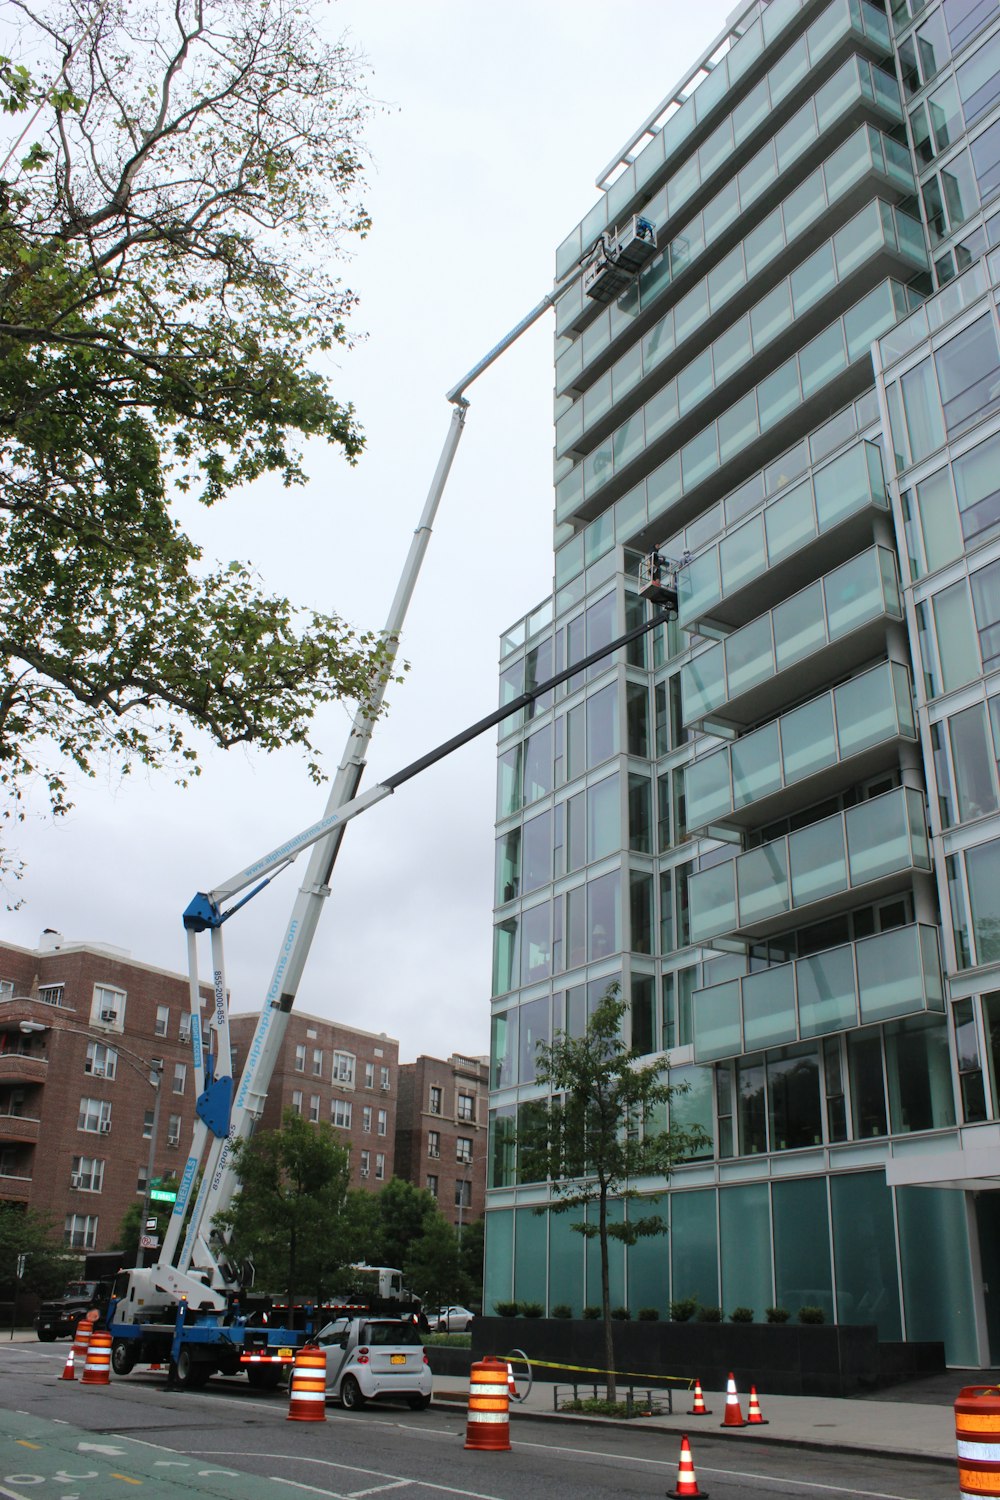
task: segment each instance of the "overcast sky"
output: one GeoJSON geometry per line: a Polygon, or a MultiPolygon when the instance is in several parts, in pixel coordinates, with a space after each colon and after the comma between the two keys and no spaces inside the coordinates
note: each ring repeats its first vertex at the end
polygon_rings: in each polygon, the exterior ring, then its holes
{"type": "MultiPolygon", "coordinates": [[[[375,225],[343,275],[362,297],[354,326],[367,340],[341,356],[333,373],[337,397],[355,401],[368,447],[355,470],[322,446],[309,451],[310,486],[290,493],[265,484],[193,519],[207,556],[252,560],[267,587],[371,629],[383,625],[451,418],[444,394],[551,288],[556,247],[596,201],[595,177],[722,28],[731,6],[712,0],[691,8],[675,0],[503,0],[339,0],[327,10],[332,35],[347,30],[369,59],[371,93],[392,106],[367,133],[373,161],[367,200],[375,225]]],[[[495,736],[488,735],[406,785],[349,828],[297,1004],[303,1010],[400,1039],[400,1058],[488,1051],[494,808],[495,736]]],[[[375,734],[365,784],[390,774],[496,706],[499,633],[551,592],[553,319],[549,313],[472,388],[466,427],[402,642],[411,669],[375,734]]],[[[169,780],[108,774],[75,787],[75,811],[55,824],[35,814],[18,834],[17,849],[28,865],[20,910],[4,918],[6,940],[33,948],[43,928],[128,949],[135,958],[180,972],[186,960],[181,913],[195,890],[209,889],[321,815],[325,800],[297,757],[214,752],[191,790],[174,789],[169,780]]],[[[267,986],[305,857],[225,927],[229,982],[236,1011],[257,1010],[267,986]]],[[[339,706],[325,713],[316,738],[336,768],[350,721],[339,706]]]]}

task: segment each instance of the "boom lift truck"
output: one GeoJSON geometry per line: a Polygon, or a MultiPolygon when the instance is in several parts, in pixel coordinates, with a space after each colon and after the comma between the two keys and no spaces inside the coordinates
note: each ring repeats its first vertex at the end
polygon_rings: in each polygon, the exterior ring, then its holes
{"type": "MultiPolygon", "coordinates": [[[[296,1349],[326,1321],[328,1310],[308,1307],[293,1311],[289,1323],[274,1320],[276,1310],[254,1300],[214,1221],[239,1189],[230,1154],[233,1141],[248,1138],[261,1115],[301,976],[318,921],[346,824],[394,792],[397,787],[589,665],[676,615],[677,566],[653,553],[639,591],[659,608],[647,621],[473,725],[365,793],[359,793],[367,745],[383,701],[386,677],[373,685],[369,699],[358,709],[322,818],[211,891],[197,893],[183,915],[187,938],[196,1121],[171,1218],[156,1264],[119,1273],[106,1317],[112,1334],[112,1367],[117,1375],[128,1374],[139,1362],[165,1364],[181,1386],[200,1386],[215,1370],[229,1375],[245,1368],[253,1385],[273,1385],[293,1363],[296,1349]],[[222,925],[307,849],[312,849],[304,880],[296,897],[237,1090],[233,1081],[222,925]],[[198,966],[198,935],[210,933],[213,998],[211,1016],[203,1019],[198,966]]],[[[605,300],[606,276],[615,272],[619,258],[631,278],[655,250],[655,229],[646,221],[630,224],[626,234],[607,236],[446,395],[453,408],[450,427],[390,610],[384,636],[394,655],[439,503],[463,428],[468,402],[463,392],[590,267],[600,272],[584,290],[595,300],[605,300]]]]}

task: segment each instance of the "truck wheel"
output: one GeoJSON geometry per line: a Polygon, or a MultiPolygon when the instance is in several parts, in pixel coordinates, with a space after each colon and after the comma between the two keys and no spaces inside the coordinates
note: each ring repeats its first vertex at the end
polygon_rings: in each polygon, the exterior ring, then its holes
{"type": "Polygon", "coordinates": [[[176,1368],[176,1375],[177,1383],[181,1388],[190,1389],[197,1389],[203,1387],[211,1376],[211,1368],[206,1364],[202,1364],[195,1361],[189,1348],[182,1347],[178,1356],[176,1368]]]}
{"type": "Polygon", "coordinates": [[[251,1366],[247,1368],[248,1384],[252,1389],[261,1390],[275,1390],[280,1383],[282,1372],[280,1368],[251,1366]]]}
{"type": "Polygon", "coordinates": [[[133,1370],[137,1357],[131,1341],[119,1339],[113,1342],[111,1354],[111,1368],[116,1376],[126,1376],[133,1370]]]}
{"type": "Polygon", "coordinates": [[[349,1375],[344,1377],[340,1390],[340,1398],[343,1408],[347,1410],[360,1410],[365,1404],[365,1398],[356,1379],[349,1375]]]}

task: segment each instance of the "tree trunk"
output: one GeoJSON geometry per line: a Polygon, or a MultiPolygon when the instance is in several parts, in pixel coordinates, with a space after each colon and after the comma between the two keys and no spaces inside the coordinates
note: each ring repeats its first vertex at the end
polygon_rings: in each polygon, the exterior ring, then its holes
{"type": "Polygon", "coordinates": [[[609,1277],[609,1263],[607,1213],[607,1190],[602,1184],[599,1201],[599,1236],[601,1260],[602,1309],[604,1324],[605,1346],[605,1368],[608,1401],[612,1402],[617,1400],[617,1393],[613,1341],[613,1329],[610,1306],[609,1277]]]}

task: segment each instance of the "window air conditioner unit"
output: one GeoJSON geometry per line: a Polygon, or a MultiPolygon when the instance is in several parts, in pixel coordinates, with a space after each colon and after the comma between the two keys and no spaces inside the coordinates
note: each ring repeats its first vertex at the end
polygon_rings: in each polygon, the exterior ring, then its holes
{"type": "Polygon", "coordinates": [[[169,1135],[167,1139],[167,1145],[176,1148],[179,1144],[179,1136],[173,1135],[169,1135]]]}
{"type": "Polygon", "coordinates": [[[370,1169],[367,1167],[361,1167],[359,1170],[359,1174],[361,1178],[368,1178],[370,1174],[370,1169]]]}
{"type": "Polygon", "coordinates": [[[111,1119],[100,1120],[99,1129],[101,1134],[109,1134],[111,1130],[111,1119]]]}
{"type": "Polygon", "coordinates": [[[113,1023],[117,1021],[118,1017],[117,1011],[112,1009],[102,1009],[100,1016],[101,1021],[107,1023],[113,1023]]]}
{"type": "Polygon", "coordinates": [[[85,1066],[85,1071],[95,1077],[105,1077],[105,1068],[102,1064],[94,1063],[88,1060],[85,1066]]]}
{"type": "Polygon", "coordinates": [[[75,1174],[71,1174],[71,1188],[76,1189],[80,1189],[82,1185],[82,1178],[81,1174],[75,1174]]]}
{"type": "Polygon", "coordinates": [[[382,1083],[381,1086],[381,1091],[388,1093],[390,1090],[390,1083],[382,1083]]]}
{"type": "Polygon", "coordinates": [[[428,1157],[436,1159],[440,1157],[440,1149],[435,1147],[428,1147],[428,1157]]]}

